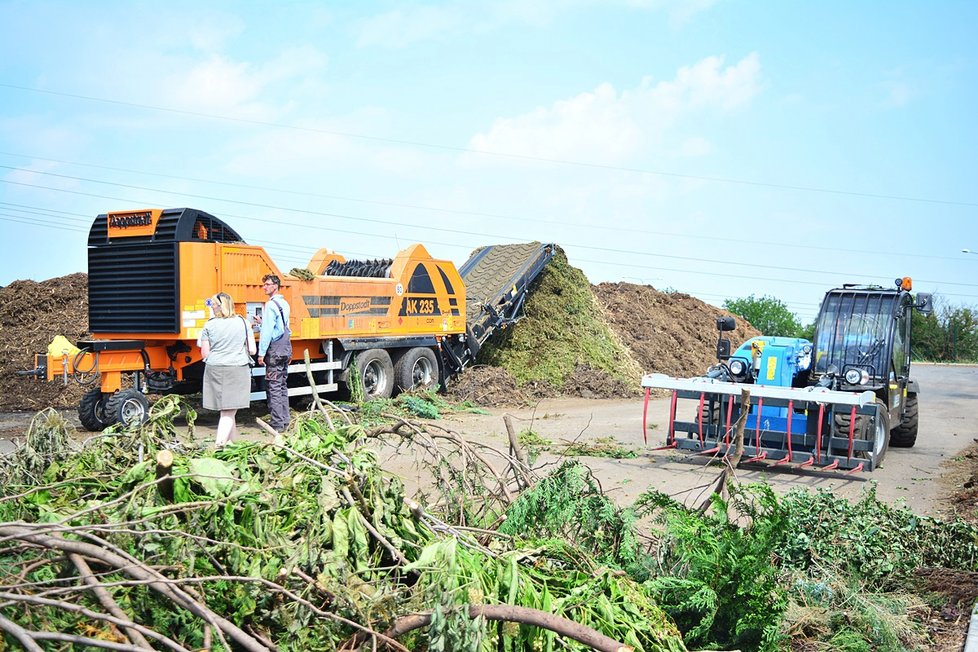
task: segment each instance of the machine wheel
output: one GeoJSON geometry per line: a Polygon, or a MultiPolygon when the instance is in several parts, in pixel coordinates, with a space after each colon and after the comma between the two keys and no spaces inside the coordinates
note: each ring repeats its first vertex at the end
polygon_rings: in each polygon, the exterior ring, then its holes
{"type": "Polygon", "coordinates": [[[105,401],[105,412],[113,423],[119,422],[125,426],[138,425],[146,422],[148,418],[149,406],[148,400],[143,393],[135,389],[127,389],[116,392],[105,401]]]}
{"type": "Polygon", "coordinates": [[[100,431],[112,424],[114,422],[107,416],[106,409],[106,396],[102,393],[100,388],[95,388],[86,393],[82,398],[78,407],[78,413],[79,419],[82,425],[86,430],[94,432],[100,431]]]}
{"type": "MultiPolygon", "coordinates": [[[[877,398],[876,403],[879,418],[874,420],[865,415],[856,415],[855,438],[859,440],[868,440],[873,442],[872,451],[859,451],[855,453],[856,457],[872,460],[874,468],[879,466],[882,462],[888,449],[890,437],[889,416],[886,405],[877,398]]],[[[844,411],[835,414],[835,425],[838,436],[847,438],[849,434],[850,414],[844,411]]]]}
{"type": "Polygon", "coordinates": [[[918,398],[916,393],[909,393],[906,398],[905,415],[898,426],[892,431],[890,441],[891,445],[895,447],[913,447],[916,441],[918,432],[918,398]]]}
{"type": "Polygon", "coordinates": [[[416,347],[409,350],[399,357],[394,366],[395,387],[398,392],[416,389],[431,389],[438,383],[439,371],[437,358],[432,348],[416,347]]]}
{"type": "Polygon", "coordinates": [[[362,382],[364,393],[364,398],[368,400],[379,398],[390,398],[394,387],[394,368],[390,357],[385,349],[369,349],[356,354],[355,362],[362,382]]]}

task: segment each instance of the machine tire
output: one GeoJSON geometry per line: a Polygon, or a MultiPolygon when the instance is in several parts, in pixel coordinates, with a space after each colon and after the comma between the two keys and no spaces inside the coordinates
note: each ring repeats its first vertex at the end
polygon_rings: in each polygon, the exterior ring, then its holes
{"type": "Polygon", "coordinates": [[[106,410],[107,397],[102,392],[100,388],[95,388],[84,394],[78,406],[78,416],[82,426],[87,430],[93,432],[97,432],[103,430],[114,422],[108,417],[106,410]]]}
{"type": "Polygon", "coordinates": [[[919,413],[918,398],[916,393],[908,393],[906,400],[905,415],[898,426],[891,432],[890,443],[893,447],[909,448],[914,446],[917,438],[919,421],[919,413]]]}
{"type": "MultiPolygon", "coordinates": [[[[872,459],[874,469],[881,464],[889,447],[890,438],[889,415],[885,403],[877,399],[876,404],[880,418],[873,423],[870,419],[863,415],[857,415],[856,419],[855,438],[863,440],[874,440],[873,451],[857,451],[854,456],[864,459],[872,459]]],[[[848,437],[850,420],[850,414],[847,412],[835,414],[835,425],[838,437],[848,437]]]]}
{"type": "MultiPolygon", "coordinates": [[[[721,413],[719,401],[715,402],[711,410],[709,401],[705,401],[702,408],[697,407],[697,412],[696,419],[697,425],[702,425],[704,436],[709,434],[707,428],[710,426],[717,426],[717,432],[723,433],[723,426],[720,420],[721,413]]],[[[689,433],[690,438],[698,437],[698,432],[696,433],[689,433]]]]}
{"type": "Polygon", "coordinates": [[[107,399],[105,405],[106,415],[115,423],[120,423],[126,426],[143,424],[148,420],[149,406],[149,401],[143,393],[135,389],[127,389],[116,392],[107,399]]]}
{"type": "Polygon", "coordinates": [[[385,349],[368,349],[357,354],[355,358],[355,362],[363,387],[365,400],[390,398],[393,392],[394,384],[394,367],[390,356],[385,349]]]}
{"type": "Polygon", "coordinates": [[[431,348],[417,347],[408,350],[399,357],[394,365],[395,390],[399,392],[417,389],[430,389],[437,385],[439,380],[439,367],[436,354],[431,348]]]}

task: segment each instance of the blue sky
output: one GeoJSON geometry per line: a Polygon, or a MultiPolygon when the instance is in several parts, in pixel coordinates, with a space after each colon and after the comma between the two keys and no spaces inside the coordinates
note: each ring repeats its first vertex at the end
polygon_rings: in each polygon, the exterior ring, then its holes
{"type": "Polygon", "coordinates": [[[962,247],[978,251],[978,119],[978,3],[669,1],[329,2],[0,2],[0,286],[17,279],[41,280],[86,270],[86,232],[98,213],[135,208],[193,206],[223,218],[250,243],[265,246],[283,270],[305,265],[316,248],[328,247],[351,258],[390,257],[414,241],[460,265],[474,248],[486,244],[538,240],[558,243],[592,282],[621,281],[686,292],[714,304],[751,294],[779,297],[804,323],[812,320],[823,292],[845,282],[890,284],[896,276],[912,276],[917,290],[939,293],[950,305],[978,305],[978,255],[963,254],[962,247]]]}

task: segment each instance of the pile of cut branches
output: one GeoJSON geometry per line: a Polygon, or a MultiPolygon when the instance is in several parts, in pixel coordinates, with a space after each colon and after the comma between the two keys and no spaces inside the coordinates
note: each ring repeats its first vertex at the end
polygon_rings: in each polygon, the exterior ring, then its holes
{"type": "Polygon", "coordinates": [[[919,568],[966,579],[978,571],[978,529],[965,523],[936,521],[879,502],[871,490],[856,504],[823,491],[776,495],[768,486],[727,482],[706,503],[690,507],[654,490],[624,509],[610,501],[588,469],[575,459],[539,478],[519,450],[498,451],[414,414],[433,412],[417,400],[372,405],[351,413],[321,401],[280,438],[231,444],[218,452],[192,440],[193,414],[173,396],[155,403],[148,424],[128,431],[116,426],[76,447],[56,412],[39,413],[22,447],[0,462],[0,644],[34,650],[104,649],[125,650],[350,650],[381,646],[401,650],[536,650],[575,649],[669,651],[692,649],[778,650],[793,642],[825,649],[924,650],[931,642],[918,614],[950,605],[920,591],[919,568]],[[409,493],[400,477],[384,470],[383,455],[411,456],[425,480],[409,493]],[[184,410],[190,431],[174,428],[173,418],[184,410]]]}
{"type": "Polygon", "coordinates": [[[286,435],[269,442],[238,442],[217,451],[202,447],[172,426],[175,397],[156,403],[149,423],[134,431],[115,426],[75,451],[47,449],[43,472],[34,455],[30,473],[10,472],[0,500],[0,625],[4,642],[30,650],[88,648],[127,650],[335,650],[382,644],[397,649],[551,649],[562,647],[616,650],[625,644],[639,650],[685,650],[679,631],[633,579],[597,563],[586,551],[558,538],[536,540],[531,548],[491,527],[504,519],[521,486],[534,481],[527,469],[502,453],[493,456],[450,431],[400,418],[368,434],[420,449],[439,479],[429,490],[429,506],[407,497],[399,479],[384,472],[362,426],[317,411],[300,418],[286,435]],[[512,462],[510,469],[492,467],[490,458],[512,462]]]}

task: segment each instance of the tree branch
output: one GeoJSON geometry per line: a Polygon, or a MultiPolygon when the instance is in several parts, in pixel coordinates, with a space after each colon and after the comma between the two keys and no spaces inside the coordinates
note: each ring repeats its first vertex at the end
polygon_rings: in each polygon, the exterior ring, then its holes
{"type": "MultiPolygon", "coordinates": [[[[69,553],[68,558],[77,569],[84,583],[92,589],[99,601],[110,614],[120,619],[132,620],[118,605],[109,593],[94,576],[86,561],[79,554],[69,553]]],[[[153,648],[138,630],[124,626],[125,633],[138,649],[152,650],[153,648]]]]}
{"type": "Polygon", "coordinates": [[[45,652],[34,640],[30,632],[4,617],[0,614],[0,631],[4,631],[8,633],[23,646],[27,652],[45,652]]]}
{"type": "Polygon", "coordinates": [[[268,648],[242,630],[237,626],[194,599],[184,591],[165,582],[166,578],[159,573],[142,564],[134,565],[131,560],[88,543],[68,540],[39,533],[25,527],[0,524],[0,536],[6,536],[32,542],[49,548],[83,555],[103,562],[134,578],[150,580],[148,584],[153,589],[174,601],[179,606],[210,623],[214,624],[220,631],[226,633],[246,650],[250,652],[268,652],[268,648]]]}
{"type": "Polygon", "coordinates": [[[80,614],[90,619],[106,621],[120,627],[140,629],[146,635],[159,641],[177,652],[190,652],[186,648],[171,639],[127,619],[119,619],[113,616],[93,611],[82,606],[67,602],[36,596],[21,594],[0,593],[0,597],[12,603],[20,602],[50,607],[80,614]]]}
{"type": "MultiPolygon", "coordinates": [[[[633,648],[608,637],[593,629],[559,616],[533,608],[509,605],[468,605],[468,614],[470,618],[482,617],[494,621],[507,621],[536,626],[570,638],[601,652],[630,652],[633,648]]],[[[385,634],[391,637],[396,637],[429,624],[431,620],[431,614],[415,614],[398,619],[395,623],[385,634]]]]}

